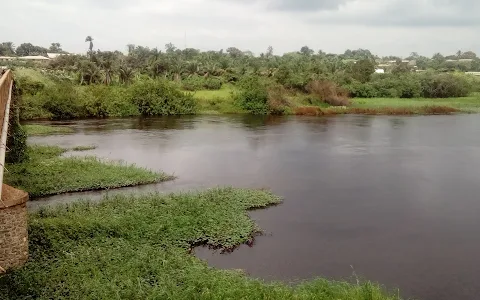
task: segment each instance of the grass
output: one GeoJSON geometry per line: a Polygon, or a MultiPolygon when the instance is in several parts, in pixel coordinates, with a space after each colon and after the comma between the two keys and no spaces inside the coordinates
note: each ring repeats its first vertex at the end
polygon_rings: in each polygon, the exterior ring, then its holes
{"type": "Polygon", "coordinates": [[[74,147],[70,150],[78,152],[85,151],[93,150],[97,148],[97,146],[93,145],[89,145],[91,146],[80,146],[74,147]]]}
{"type": "Polygon", "coordinates": [[[480,93],[475,93],[468,97],[456,98],[428,99],[424,98],[405,99],[395,98],[383,98],[361,99],[352,99],[352,107],[357,108],[383,108],[387,107],[394,108],[412,108],[438,106],[450,107],[465,112],[480,112],[480,93]]]}
{"type": "Polygon", "coordinates": [[[52,126],[38,125],[23,125],[24,130],[25,129],[28,136],[39,136],[57,134],[67,134],[74,133],[74,129],[67,127],[52,126]]]}
{"type": "Polygon", "coordinates": [[[122,195],[109,198],[100,203],[81,202],[42,210],[29,216],[30,260],[25,267],[0,277],[0,293],[3,299],[193,299],[248,299],[389,300],[399,299],[398,296],[388,296],[379,285],[368,282],[353,284],[320,279],[294,286],[278,283],[268,283],[247,277],[240,271],[217,270],[191,255],[192,247],[202,244],[229,249],[253,239],[259,229],[246,213],[250,209],[260,208],[279,203],[280,199],[266,191],[223,188],[210,190],[204,192],[166,195],[152,194],[135,197],[122,195]]]}
{"type": "Polygon", "coordinates": [[[54,85],[54,82],[46,75],[39,70],[37,69],[19,67],[14,70],[14,75],[17,77],[25,77],[32,81],[40,82],[46,85],[54,85]]]}
{"type": "Polygon", "coordinates": [[[244,111],[235,104],[233,96],[236,90],[234,86],[228,84],[222,86],[221,90],[202,90],[193,92],[193,96],[197,103],[199,107],[199,114],[226,114],[247,113],[244,111]]]}
{"type": "Polygon", "coordinates": [[[66,150],[59,147],[51,146],[43,146],[35,145],[28,148],[29,156],[29,161],[19,164],[7,165],[6,169],[8,170],[5,175],[5,183],[23,190],[27,191],[32,198],[71,192],[107,189],[154,183],[173,179],[172,176],[161,173],[157,173],[136,166],[118,162],[106,162],[94,157],[60,157],[66,150]]]}

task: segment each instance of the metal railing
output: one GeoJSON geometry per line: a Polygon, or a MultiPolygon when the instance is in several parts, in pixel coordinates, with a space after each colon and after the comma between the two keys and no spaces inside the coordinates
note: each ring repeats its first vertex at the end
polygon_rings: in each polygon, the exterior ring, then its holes
{"type": "Polygon", "coordinates": [[[6,145],[7,141],[8,130],[9,120],[10,106],[12,97],[13,83],[13,75],[10,70],[6,70],[6,72],[1,76],[0,81],[0,131],[1,135],[0,140],[0,202],[4,204],[2,200],[3,178],[4,173],[5,155],[7,149],[6,145]]]}

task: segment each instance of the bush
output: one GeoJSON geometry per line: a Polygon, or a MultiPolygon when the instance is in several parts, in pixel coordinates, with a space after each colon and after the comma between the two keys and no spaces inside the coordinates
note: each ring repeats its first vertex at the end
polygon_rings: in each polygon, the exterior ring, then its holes
{"type": "Polygon", "coordinates": [[[50,113],[53,119],[69,119],[74,118],[80,116],[81,107],[80,102],[80,95],[73,85],[66,83],[56,84],[55,86],[47,87],[36,95],[36,101],[40,102],[43,109],[50,113]]]}
{"type": "Polygon", "coordinates": [[[355,82],[350,84],[351,85],[346,86],[347,91],[348,90],[351,97],[362,98],[373,98],[378,97],[378,94],[376,88],[370,83],[363,84],[359,82],[355,82]]]}
{"type": "Polygon", "coordinates": [[[242,78],[238,85],[241,90],[236,96],[236,100],[239,106],[243,109],[250,113],[260,115],[269,114],[268,99],[268,93],[265,85],[261,83],[258,77],[252,76],[242,78]]]}
{"type": "Polygon", "coordinates": [[[203,85],[204,88],[208,90],[217,90],[221,89],[222,85],[222,81],[219,79],[214,77],[210,77],[206,79],[203,85]]]}
{"type": "Polygon", "coordinates": [[[187,78],[185,78],[182,82],[182,86],[184,90],[191,91],[196,91],[204,89],[211,90],[217,90],[221,89],[222,85],[222,81],[219,79],[215,77],[211,77],[205,78],[201,76],[191,76],[187,78]]]}
{"type": "Polygon", "coordinates": [[[268,89],[268,98],[267,102],[270,114],[275,115],[284,115],[290,113],[291,104],[289,100],[286,95],[287,92],[283,86],[275,86],[268,89]]]}
{"type": "Polygon", "coordinates": [[[195,114],[197,109],[195,100],[192,95],[181,91],[173,84],[165,80],[149,80],[135,83],[131,87],[129,100],[136,105],[140,114],[148,116],[159,115],[170,115],[191,114],[195,114]]]}
{"type": "Polygon", "coordinates": [[[460,97],[464,97],[469,95],[472,90],[472,87],[466,79],[462,77],[451,75],[453,74],[424,74],[421,80],[422,93],[424,97],[429,98],[441,98],[460,97]]]}
{"type": "Polygon", "coordinates": [[[18,87],[15,82],[12,101],[11,104],[11,108],[9,116],[9,124],[7,140],[7,151],[5,159],[7,163],[20,163],[28,159],[27,146],[27,134],[24,128],[20,125],[19,118],[19,105],[21,101],[21,95],[18,87]]]}
{"type": "Polygon", "coordinates": [[[316,80],[309,83],[306,88],[309,93],[316,97],[323,102],[327,103],[333,106],[348,106],[350,103],[348,96],[348,91],[340,87],[335,83],[331,81],[322,80],[316,80]]]}
{"type": "Polygon", "coordinates": [[[45,84],[43,82],[37,81],[28,77],[24,76],[23,76],[16,78],[16,83],[18,84],[19,90],[20,88],[22,94],[29,95],[34,95],[41,91],[45,88],[45,84]]]}
{"type": "Polygon", "coordinates": [[[184,90],[190,91],[194,91],[201,90],[203,86],[203,84],[205,80],[203,77],[199,76],[191,76],[182,80],[182,86],[184,90]]]}
{"type": "Polygon", "coordinates": [[[109,116],[107,103],[112,102],[112,88],[104,85],[90,85],[83,89],[82,90],[85,99],[83,102],[83,114],[88,117],[99,117],[101,118],[109,116]]]}
{"type": "Polygon", "coordinates": [[[370,82],[365,83],[361,83],[357,81],[351,84],[347,87],[352,97],[369,98],[381,97],[382,98],[416,98],[421,96],[421,86],[419,77],[415,74],[403,74],[399,75],[385,74],[374,74],[370,82]]]}

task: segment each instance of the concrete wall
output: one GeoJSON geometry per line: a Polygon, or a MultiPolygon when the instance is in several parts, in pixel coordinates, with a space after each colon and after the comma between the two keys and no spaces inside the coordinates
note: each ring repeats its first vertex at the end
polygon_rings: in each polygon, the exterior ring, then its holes
{"type": "Polygon", "coordinates": [[[0,204],[0,273],[4,272],[9,269],[21,266],[28,260],[28,243],[27,220],[27,212],[26,203],[28,200],[28,194],[24,192],[5,185],[3,185],[2,198],[0,204]]]}

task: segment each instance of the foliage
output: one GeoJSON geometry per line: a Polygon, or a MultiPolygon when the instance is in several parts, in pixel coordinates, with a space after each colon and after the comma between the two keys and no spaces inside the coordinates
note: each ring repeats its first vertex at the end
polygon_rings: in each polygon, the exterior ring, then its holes
{"type": "Polygon", "coordinates": [[[182,86],[184,90],[191,91],[197,91],[203,89],[204,87],[205,80],[204,77],[200,76],[191,76],[182,80],[182,86]]]}
{"type": "Polygon", "coordinates": [[[28,192],[31,197],[37,197],[70,192],[116,188],[121,187],[152,183],[172,179],[172,177],[162,173],[156,173],[145,169],[119,162],[105,162],[93,157],[60,157],[58,156],[67,150],[58,147],[50,146],[40,146],[36,145],[28,148],[29,160],[22,163],[7,165],[8,171],[5,176],[5,182],[10,185],[19,188],[28,192]]]}
{"type": "Polygon", "coordinates": [[[19,118],[19,103],[21,100],[18,87],[14,83],[13,93],[13,97],[11,103],[9,117],[9,124],[7,140],[6,145],[7,151],[5,159],[6,163],[20,163],[28,159],[27,146],[27,135],[24,128],[20,125],[19,118]]]}
{"type": "Polygon", "coordinates": [[[220,79],[213,77],[208,77],[205,82],[203,86],[205,89],[210,90],[217,90],[221,89],[222,85],[222,81],[220,79]]]}
{"type": "Polygon", "coordinates": [[[182,80],[182,88],[188,91],[196,91],[204,89],[209,90],[217,90],[221,89],[222,85],[222,80],[216,77],[207,77],[195,75],[186,78],[182,80]]]}
{"type": "Polygon", "coordinates": [[[303,299],[334,300],[338,299],[361,300],[399,300],[398,296],[388,295],[379,285],[368,282],[355,283],[337,282],[319,279],[297,285],[290,285],[279,283],[268,283],[248,277],[240,271],[215,270],[189,253],[193,246],[202,244],[229,249],[252,239],[259,229],[246,212],[250,209],[256,209],[279,203],[281,199],[265,191],[222,188],[202,192],[164,195],[152,194],[135,197],[126,195],[109,197],[98,203],[82,202],[51,208],[46,208],[29,216],[29,230],[31,260],[25,267],[0,278],[0,292],[5,299],[148,299],[303,299]]]}
{"type": "Polygon", "coordinates": [[[366,82],[370,81],[371,76],[375,71],[375,66],[373,62],[371,60],[367,59],[362,59],[353,64],[350,71],[353,78],[362,83],[366,83],[366,82]]]}
{"type": "Polygon", "coordinates": [[[285,115],[291,112],[292,103],[287,96],[287,92],[284,87],[280,85],[281,86],[273,86],[268,89],[268,99],[267,104],[269,109],[269,113],[273,115],[285,115]]]}
{"type": "Polygon", "coordinates": [[[0,56],[15,56],[15,48],[13,42],[4,42],[0,43],[0,56]]]}
{"type": "Polygon", "coordinates": [[[461,77],[456,76],[449,74],[425,74],[421,79],[421,83],[422,93],[424,97],[429,98],[438,98],[461,97],[465,97],[469,95],[472,89],[467,80],[461,77]]]}
{"type": "Polygon", "coordinates": [[[252,114],[262,115],[263,114],[268,114],[269,110],[268,103],[268,93],[267,89],[264,84],[261,83],[258,77],[251,76],[243,78],[239,84],[240,90],[236,95],[236,100],[239,106],[246,111],[252,114]]]}
{"type": "Polygon", "coordinates": [[[416,98],[420,97],[433,98],[464,97],[469,95],[473,89],[474,83],[468,80],[466,76],[456,76],[449,74],[424,74],[406,73],[401,75],[383,74],[377,74],[373,76],[371,81],[366,83],[354,82],[350,84],[347,88],[353,97],[368,98],[373,98],[377,97],[384,98],[416,98]]]}
{"type": "Polygon", "coordinates": [[[17,76],[16,79],[17,85],[18,83],[18,88],[20,89],[22,94],[34,95],[41,91],[45,88],[45,83],[36,80],[26,76],[17,76]]]}
{"type": "Polygon", "coordinates": [[[36,96],[44,109],[49,113],[50,113],[53,119],[71,119],[80,116],[81,105],[78,101],[79,96],[77,91],[72,84],[65,83],[63,84],[58,84],[55,86],[51,86],[47,87],[38,93],[36,96]]]}
{"type": "Polygon", "coordinates": [[[316,80],[309,83],[306,89],[312,95],[316,97],[321,101],[333,106],[347,106],[350,104],[348,96],[348,92],[333,82],[329,81],[322,81],[316,80]]]}
{"type": "Polygon", "coordinates": [[[74,131],[71,127],[56,126],[36,125],[32,125],[28,124],[30,125],[24,125],[23,127],[26,132],[27,136],[40,136],[56,134],[66,134],[73,133],[74,131]]]}
{"type": "Polygon", "coordinates": [[[45,56],[49,50],[43,47],[37,46],[36,46],[30,43],[24,43],[22,44],[16,48],[16,55],[21,56],[36,56],[38,55],[45,56]]]}
{"type": "Polygon", "coordinates": [[[134,83],[129,91],[131,102],[137,106],[141,115],[170,115],[191,114],[195,114],[197,110],[196,103],[192,95],[180,91],[177,86],[165,80],[149,80],[134,83]]]}

